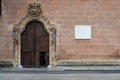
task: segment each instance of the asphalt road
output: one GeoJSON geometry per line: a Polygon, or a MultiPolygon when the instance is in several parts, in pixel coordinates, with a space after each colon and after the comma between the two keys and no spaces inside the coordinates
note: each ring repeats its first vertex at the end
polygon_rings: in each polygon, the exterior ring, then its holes
{"type": "Polygon", "coordinates": [[[112,73],[107,74],[103,73],[99,74],[94,73],[88,74],[90,73],[86,74],[88,73],[80,74],[71,74],[73,73],[69,74],[33,74],[35,73],[31,74],[23,74],[9,73],[0,73],[0,80],[120,80],[120,74],[112,73]]]}

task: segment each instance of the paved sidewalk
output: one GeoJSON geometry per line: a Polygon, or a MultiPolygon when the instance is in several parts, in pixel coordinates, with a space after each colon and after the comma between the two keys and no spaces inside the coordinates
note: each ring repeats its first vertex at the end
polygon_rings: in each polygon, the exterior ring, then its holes
{"type": "Polygon", "coordinates": [[[0,68],[0,73],[18,73],[33,74],[31,73],[39,74],[43,74],[41,73],[48,74],[71,74],[71,73],[75,74],[78,73],[76,74],[81,73],[120,73],[120,66],[70,66],[72,67],[68,66],[70,67],[66,66],[67,67],[63,66],[65,67],[61,66],[56,66],[58,67],[47,68],[43,67],[45,68],[0,68]]]}

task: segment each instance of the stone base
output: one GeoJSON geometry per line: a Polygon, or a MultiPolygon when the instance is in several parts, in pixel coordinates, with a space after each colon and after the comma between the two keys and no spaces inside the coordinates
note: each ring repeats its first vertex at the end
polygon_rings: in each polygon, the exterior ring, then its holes
{"type": "Polygon", "coordinates": [[[64,61],[57,63],[57,66],[120,66],[120,64],[119,60],[113,61],[108,61],[110,60],[106,61],[70,61],[72,62],[68,61],[64,61]]]}
{"type": "Polygon", "coordinates": [[[18,65],[18,68],[21,69],[24,67],[22,65],[18,65]]]}
{"type": "Polygon", "coordinates": [[[64,71],[64,68],[56,66],[48,65],[47,70],[50,71],[64,71]]]}
{"type": "Polygon", "coordinates": [[[13,63],[10,61],[0,61],[0,67],[13,67],[13,63]]]}

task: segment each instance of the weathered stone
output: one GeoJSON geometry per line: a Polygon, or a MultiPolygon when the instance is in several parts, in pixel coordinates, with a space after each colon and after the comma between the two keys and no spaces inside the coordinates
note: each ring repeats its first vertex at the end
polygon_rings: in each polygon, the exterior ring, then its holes
{"type": "Polygon", "coordinates": [[[13,67],[13,63],[9,61],[0,61],[0,67],[13,67]]]}

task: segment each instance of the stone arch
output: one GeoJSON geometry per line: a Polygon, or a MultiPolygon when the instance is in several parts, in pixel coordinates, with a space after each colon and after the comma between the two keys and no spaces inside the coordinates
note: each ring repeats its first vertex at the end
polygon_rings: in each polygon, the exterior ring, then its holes
{"type": "Polygon", "coordinates": [[[56,25],[50,23],[48,19],[42,15],[42,11],[41,6],[39,3],[31,3],[28,8],[27,13],[18,23],[14,25],[13,29],[14,45],[15,58],[14,62],[15,60],[14,65],[17,66],[21,66],[21,61],[20,63],[21,59],[20,61],[21,57],[21,33],[24,31],[27,24],[32,21],[37,21],[42,23],[45,29],[49,34],[49,51],[50,49],[49,53],[50,51],[49,55],[50,53],[49,57],[50,55],[49,59],[50,59],[49,61],[50,65],[55,65],[56,63],[55,55],[56,53],[56,25]]]}

